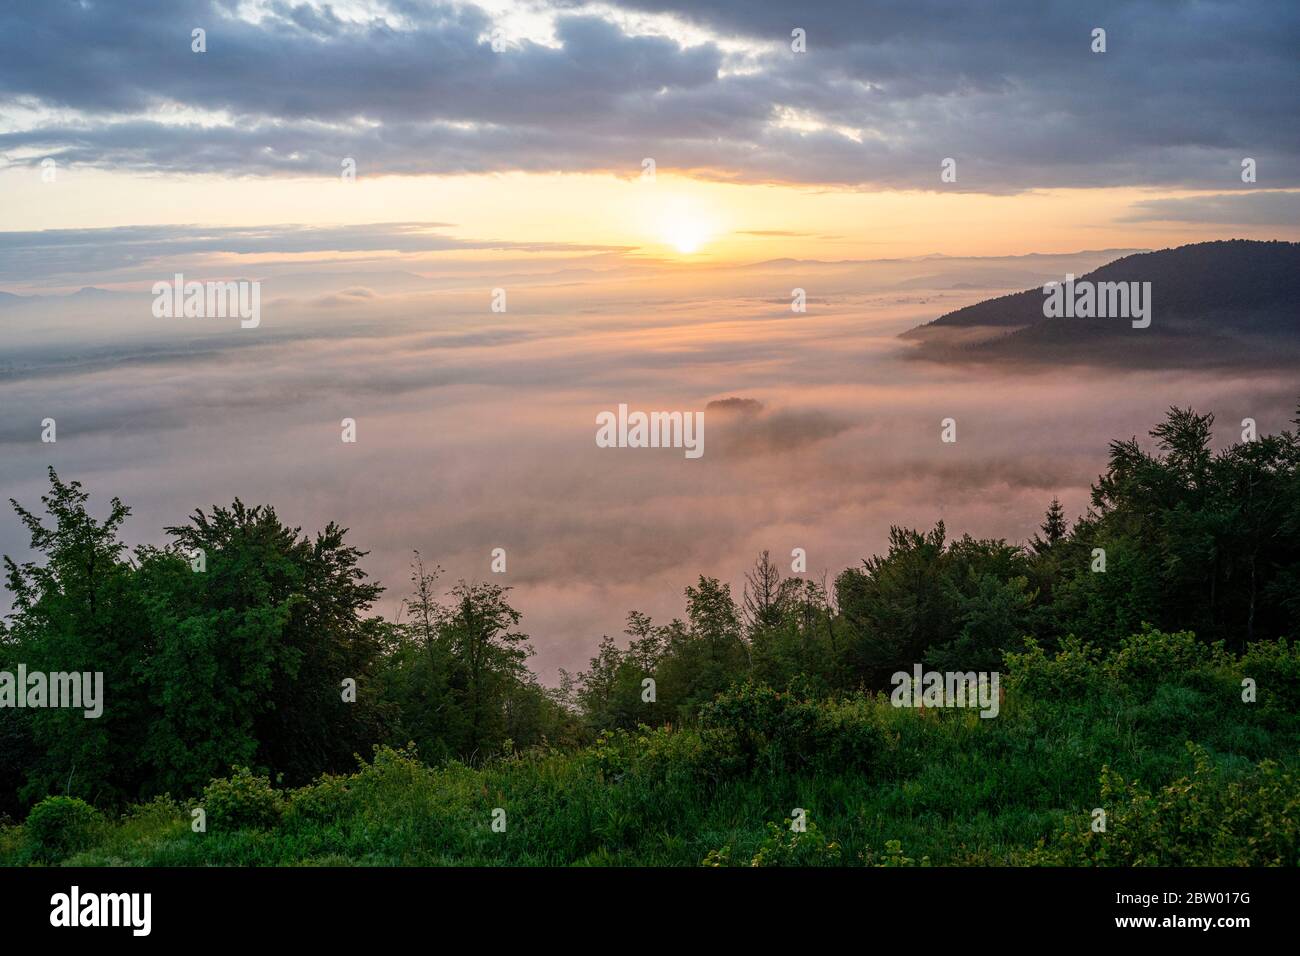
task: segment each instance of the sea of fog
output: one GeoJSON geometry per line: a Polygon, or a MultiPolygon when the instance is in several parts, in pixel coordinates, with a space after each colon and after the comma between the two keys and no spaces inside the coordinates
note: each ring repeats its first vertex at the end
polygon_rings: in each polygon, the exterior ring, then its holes
{"type": "MultiPolygon", "coordinates": [[[[370,552],[363,566],[389,588],[379,610],[392,617],[407,586],[412,550],[444,568],[443,582],[482,577],[510,585],[538,655],[531,663],[544,680],[585,665],[601,634],[618,634],[631,608],[663,620],[684,614],[682,590],[701,574],[721,576],[739,596],[743,572],[763,548],[787,562],[793,548],[806,550],[809,575],[828,578],[884,547],[891,524],[926,528],[942,518],[951,532],[1026,540],[1055,494],[1072,516],[1084,510],[1112,439],[1144,435],[1171,404],[1217,413],[1216,442],[1236,440],[1243,417],[1256,418],[1261,433],[1286,428],[1298,397],[1295,376],[1102,369],[1068,365],[1022,369],[939,366],[910,360],[898,333],[963,305],[1093,268],[1115,254],[979,259],[936,258],[874,263],[775,262],[741,268],[615,262],[608,267],[491,275],[437,271],[271,272],[261,277],[261,324],[242,329],[237,318],[155,318],[149,287],[0,300],[0,493],[36,508],[50,466],[85,485],[100,516],[114,494],[131,507],[127,543],[163,543],[163,526],[179,523],[194,509],[233,501],[273,504],[284,520],[311,533],[332,519],[349,528],[351,543],[370,552]],[[704,412],[704,453],[693,460],[679,448],[603,448],[596,445],[597,416],[624,403],[632,410],[704,412]],[[506,549],[506,574],[490,571],[495,548],[506,549]],[[945,418],[955,419],[957,442],[940,441],[945,418]],[[44,419],[56,420],[56,442],[41,441],[44,419]],[[355,420],[355,443],[342,442],[343,419],[355,420]],[[790,309],[796,288],[806,290],[806,312],[790,309]],[[505,289],[505,311],[492,311],[494,287],[505,289]]],[[[0,553],[28,558],[27,533],[8,508],[0,516],[0,553]]]]}

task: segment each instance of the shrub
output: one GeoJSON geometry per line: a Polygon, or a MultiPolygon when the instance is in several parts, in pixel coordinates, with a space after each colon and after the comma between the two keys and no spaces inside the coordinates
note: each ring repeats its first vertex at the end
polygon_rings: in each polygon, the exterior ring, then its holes
{"type": "Polygon", "coordinates": [[[754,867],[777,867],[839,866],[842,849],[839,843],[827,841],[815,822],[808,822],[806,832],[796,832],[789,829],[791,820],[786,819],[784,827],[768,822],[767,827],[768,834],[753,856],[750,865],[754,867]]]}
{"type": "Polygon", "coordinates": [[[1288,715],[1294,715],[1300,712],[1300,641],[1288,643],[1284,638],[1276,641],[1261,641],[1250,644],[1242,658],[1240,667],[1242,676],[1256,680],[1259,705],[1265,709],[1279,711],[1288,715]]]}
{"type": "Polygon", "coordinates": [[[164,793],[155,797],[148,802],[129,805],[123,813],[123,822],[134,822],[173,821],[188,816],[185,807],[168,793],[164,793]]]}
{"type": "Polygon", "coordinates": [[[634,757],[634,739],[628,731],[618,728],[601,732],[589,749],[589,755],[593,766],[602,781],[610,783],[619,783],[630,771],[634,757]]]}
{"type": "Polygon", "coordinates": [[[1032,863],[1064,865],[1177,866],[1293,866],[1300,864],[1300,780],[1292,773],[1282,772],[1272,761],[1264,761],[1241,779],[1227,780],[1204,748],[1189,742],[1186,746],[1195,765],[1191,776],[1179,778],[1154,794],[1135,781],[1128,783],[1116,772],[1104,766],[1101,776],[1100,807],[1107,811],[1106,832],[1093,832],[1090,813],[1084,820],[1074,819],[1053,845],[1041,847],[1029,857],[1032,863]]]}
{"type": "Polygon", "coordinates": [[[283,800],[279,792],[274,789],[267,778],[256,776],[246,767],[233,767],[230,778],[212,780],[204,792],[202,805],[210,828],[223,831],[234,831],[242,829],[260,830],[273,828],[280,820],[283,810],[283,800]]]}
{"type": "Polygon", "coordinates": [[[862,855],[863,862],[879,868],[929,866],[930,858],[926,855],[919,861],[904,854],[900,840],[890,840],[886,842],[883,854],[878,854],[869,850],[862,855]]]}
{"type": "MultiPolygon", "coordinates": [[[[767,835],[751,858],[749,864],[753,867],[789,867],[840,866],[841,848],[838,842],[828,842],[814,822],[808,822],[806,831],[797,832],[790,829],[791,819],[786,819],[783,826],[770,822],[766,823],[767,835]]],[[[733,865],[731,857],[732,847],[728,845],[711,850],[702,861],[701,866],[717,868],[733,865]]]]}
{"type": "Polygon", "coordinates": [[[339,820],[349,806],[351,777],[327,774],[320,777],[313,783],[293,791],[286,810],[286,818],[295,823],[326,823],[339,820]]]}
{"type": "MultiPolygon", "coordinates": [[[[438,775],[421,762],[412,743],[403,748],[375,744],[369,764],[358,756],[359,768],[351,774],[325,774],[310,784],[292,791],[285,807],[285,824],[292,829],[311,829],[320,825],[341,825],[358,816],[373,820],[407,818],[424,815],[422,808],[428,801],[438,775]]],[[[450,773],[450,764],[442,769],[450,773]]]]}
{"type": "Polygon", "coordinates": [[[1022,696],[1037,701],[1059,699],[1083,699],[1100,686],[1099,650],[1073,636],[1069,636],[1062,641],[1060,649],[1051,657],[1034,639],[1027,639],[1024,653],[1008,652],[1005,656],[1008,694],[1018,699],[1022,696]]]}
{"type": "Polygon", "coordinates": [[[793,690],[781,692],[764,685],[736,685],[702,708],[700,716],[701,733],[710,764],[724,771],[760,769],[771,773],[821,770],[868,769],[888,742],[875,700],[858,696],[844,700],[816,700],[793,690]]]}
{"type": "Polygon", "coordinates": [[[700,763],[701,776],[716,784],[735,777],[744,775],[752,767],[752,759],[741,752],[741,746],[734,731],[729,728],[707,727],[698,730],[701,750],[700,763]]]}
{"type": "Polygon", "coordinates": [[[62,796],[50,796],[36,804],[29,813],[24,829],[25,839],[31,859],[42,862],[56,862],[93,845],[101,825],[100,815],[92,806],[77,798],[62,796]]]}
{"type": "Polygon", "coordinates": [[[23,834],[22,826],[12,825],[7,818],[1,818],[0,823],[0,866],[18,865],[25,861],[23,834]]]}
{"type": "Polygon", "coordinates": [[[1196,686],[1204,684],[1206,671],[1231,666],[1231,658],[1227,655],[1221,642],[1210,645],[1200,642],[1191,631],[1167,633],[1148,626],[1141,632],[1124,639],[1119,649],[1110,654],[1105,665],[1106,673],[1119,683],[1138,693],[1149,694],[1160,684],[1180,684],[1196,686]]]}

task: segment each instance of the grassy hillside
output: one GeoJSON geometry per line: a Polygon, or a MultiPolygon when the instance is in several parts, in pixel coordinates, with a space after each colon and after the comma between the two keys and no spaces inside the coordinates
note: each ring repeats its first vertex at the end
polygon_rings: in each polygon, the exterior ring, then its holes
{"type": "Polygon", "coordinates": [[[453,760],[430,768],[409,751],[381,748],[352,775],[326,775],[304,788],[284,791],[245,771],[235,772],[185,804],[163,797],[109,820],[71,798],[46,798],[23,825],[0,830],[0,862],[93,865],[768,865],[1081,864],[1296,865],[1300,860],[1300,649],[1283,641],[1256,643],[1236,657],[1187,634],[1146,630],[1105,654],[1073,640],[1050,655],[1036,645],[1005,660],[1003,704],[996,719],[981,719],[975,710],[895,708],[884,695],[817,697],[740,685],[705,707],[695,727],[608,732],[590,746],[564,753],[537,747],[470,767],[453,760]],[[794,832],[789,822],[796,807],[806,810],[807,831],[794,832]],[[1091,829],[1096,807],[1106,811],[1106,832],[1091,829]],[[197,807],[206,814],[206,832],[192,832],[197,807]],[[1257,699],[1243,701],[1244,679],[1254,680],[1257,699]],[[496,808],[505,810],[503,833],[491,827],[496,808]]]}

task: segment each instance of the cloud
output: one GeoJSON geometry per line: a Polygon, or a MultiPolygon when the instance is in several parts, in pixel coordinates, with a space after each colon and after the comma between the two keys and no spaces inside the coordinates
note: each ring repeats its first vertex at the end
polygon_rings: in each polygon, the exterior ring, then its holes
{"type": "Polygon", "coordinates": [[[1300,187],[1300,144],[1292,120],[1300,105],[1293,55],[1300,42],[1300,9],[1291,3],[1218,0],[1174,7],[1160,0],[1117,0],[1087,7],[996,2],[822,3],[797,7],[774,0],[618,0],[617,6],[650,18],[644,27],[620,26],[606,8],[558,2],[532,8],[550,26],[549,42],[516,36],[500,54],[491,49],[492,16],[472,4],[389,3],[367,18],[347,19],[333,7],[276,2],[248,8],[221,0],[187,0],[114,6],[55,1],[0,9],[0,95],[10,98],[15,117],[0,142],[14,164],[52,156],[64,162],[115,168],[248,175],[337,175],[342,157],[354,157],[364,174],[448,174],[505,170],[639,173],[641,157],[655,156],[659,168],[733,180],[1009,193],[1040,187],[1150,185],[1213,188],[1235,180],[1241,156],[1266,157],[1270,185],[1300,187]],[[208,53],[190,52],[190,30],[196,23],[208,30],[208,53]],[[807,29],[808,52],[791,53],[788,36],[795,25],[807,29]],[[1107,53],[1090,52],[1091,30],[1100,24],[1109,32],[1107,53]],[[939,162],[957,159],[957,183],[940,185],[939,162]],[[690,43],[673,23],[693,23],[690,43]]]}
{"type": "Polygon", "coordinates": [[[825,411],[814,409],[768,409],[763,402],[752,398],[729,397],[710,401],[705,407],[705,421],[714,426],[715,444],[724,456],[752,457],[776,454],[787,454],[839,435],[852,427],[851,423],[825,411]]]}
{"type": "Polygon", "coordinates": [[[721,454],[740,458],[790,454],[835,437],[849,430],[853,424],[834,415],[818,410],[779,409],[768,413],[741,413],[740,417],[725,421],[715,442],[721,454]]]}
{"type": "MultiPolygon", "coordinates": [[[[0,232],[0,281],[27,281],[73,276],[86,277],[129,269],[139,271],[152,266],[156,279],[187,263],[202,264],[217,255],[255,255],[317,253],[425,253],[462,250],[486,250],[536,252],[567,252],[620,251],[622,247],[567,243],[459,239],[440,232],[452,224],[433,222],[400,222],[337,226],[275,225],[251,227],[178,225],[160,225],[0,232]]],[[[230,263],[221,266],[222,274],[230,274],[230,263]]]]}
{"type": "Polygon", "coordinates": [[[1131,222],[1189,222],[1222,225],[1294,226],[1300,219],[1300,192],[1268,190],[1252,191],[1204,196],[1145,200],[1134,203],[1129,213],[1120,221],[1131,222]]]}

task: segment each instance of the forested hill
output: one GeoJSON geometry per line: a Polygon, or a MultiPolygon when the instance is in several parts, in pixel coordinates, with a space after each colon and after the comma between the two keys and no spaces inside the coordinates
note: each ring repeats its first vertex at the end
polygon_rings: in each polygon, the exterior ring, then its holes
{"type": "Polygon", "coordinates": [[[1227,240],[1194,244],[1172,249],[1125,256],[1075,279],[1079,283],[1150,283],[1152,314],[1149,328],[1134,328],[1126,318],[1048,317],[1044,315],[1044,291],[1037,288],[977,303],[947,314],[903,334],[903,338],[917,346],[916,356],[945,361],[1077,361],[1113,365],[1159,365],[1280,364],[1300,355],[1300,244],[1276,241],[1227,240]]]}

